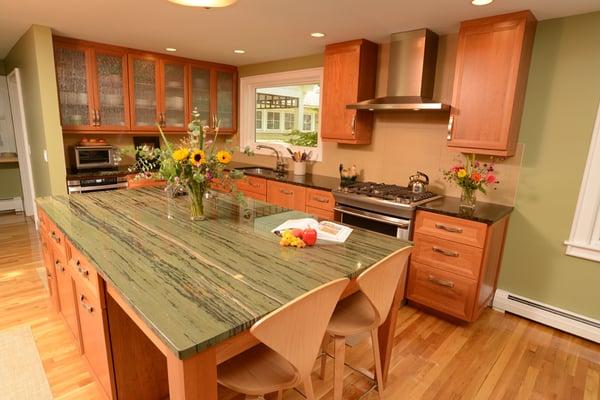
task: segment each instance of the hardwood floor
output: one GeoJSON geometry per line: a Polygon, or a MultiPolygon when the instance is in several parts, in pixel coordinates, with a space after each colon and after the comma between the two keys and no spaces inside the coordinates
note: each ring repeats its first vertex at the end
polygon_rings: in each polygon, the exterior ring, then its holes
{"type": "MultiPolygon", "coordinates": [[[[486,310],[478,321],[470,325],[458,326],[410,307],[403,307],[399,313],[390,374],[385,391],[387,399],[600,399],[600,345],[570,335],[518,317],[486,310]]],[[[33,223],[20,216],[0,215],[0,330],[22,324],[31,325],[51,388],[56,399],[104,399],[101,391],[76,348],[62,318],[49,312],[47,294],[35,269],[41,265],[41,249],[33,223]]],[[[357,399],[371,387],[370,380],[346,367],[344,399],[357,399]]],[[[357,368],[371,368],[373,362],[368,340],[346,350],[347,361],[357,368]]],[[[322,382],[314,373],[315,391],[319,399],[331,399],[333,364],[328,360],[325,378],[322,382]]],[[[224,399],[238,399],[242,397],[221,389],[220,396],[224,399]]],[[[298,393],[289,390],[285,395],[286,400],[303,399],[298,393]]],[[[377,393],[372,391],[362,398],[373,400],[377,398],[377,393]]]]}

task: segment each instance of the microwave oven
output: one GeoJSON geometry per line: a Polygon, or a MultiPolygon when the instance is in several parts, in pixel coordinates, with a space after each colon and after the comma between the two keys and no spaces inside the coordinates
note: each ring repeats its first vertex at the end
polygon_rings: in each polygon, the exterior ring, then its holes
{"type": "Polygon", "coordinates": [[[92,145],[88,146],[72,146],[71,163],[72,169],[77,171],[95,169],[111,169],[116,167],[114,158],[116,149],[110,145],[92,145]]]}

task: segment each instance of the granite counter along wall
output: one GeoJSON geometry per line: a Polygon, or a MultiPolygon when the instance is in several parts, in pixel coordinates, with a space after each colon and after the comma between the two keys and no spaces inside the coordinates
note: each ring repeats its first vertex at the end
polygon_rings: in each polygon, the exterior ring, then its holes
{"type": "MultiPolygon", "coordinates": [[[[408,177],[418,169],[428,174],[432,182],[431,191],[451,196],[460,196],[460,191],[443,180],[441,170],[451,167],[460,154],[448,149],[446,143],[448,115],[444,113],[422,112],[375,112],[375,123],[371,145],[340,145],[333,143],[323,143],[323,161],[309,166],[309,170],[316,174],[330,176],[338,176],[338,163],[350,164],[355,163],[363,170],[362,179],[404,185],[408,183],[408,177]]],[[[435,98],[451,103],[457,41],[457,34],[440,36],[435,86],[435,98]]],[[[497,162],[500,184],[497,190],[490,191],[488,195],[478,195],[479,200],[510,205],[514,205],[524,147],[519,145],[517,155],[506,160],[497,162]]],[[[320,54],[310,56],[239,67],[240,77],[246,76],[322,66],[324,57],[320,54]]],[[[380,52],[378,66],[377,96],[382,96],[386,93],[388,70],[389,44],[382,44],[380,52]]],[[[255,156],[251,158],[238,153],[234,157],[235,161],[271,167],[275,164],[272,156],[255,156]]],[[[234,140],[239,144],[237,135],[234,140]]]]}

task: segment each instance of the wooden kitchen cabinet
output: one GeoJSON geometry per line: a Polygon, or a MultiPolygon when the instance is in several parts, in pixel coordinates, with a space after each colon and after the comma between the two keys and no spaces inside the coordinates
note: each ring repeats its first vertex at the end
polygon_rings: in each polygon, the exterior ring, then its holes
{"type": "Polygon", "coordinates": [[[346,105],[375,97],[376,74],[378,51],[378,45],[363,39],[328,45],[325,50],[323,77],[322,117],[321,128],[321,138],[326,141],[349,144],[370,144],[373,125],[373,113],[365,110],[348,110],[346,105]]]}
{"type": "Polygon", "coordinates": [[[189,94],[188,83],[189,79],[188,74],[189,71],[184,62],[162,59],[160,63],[159,98],[159,122],[164,130],[186,132],[191,110],[188,109],[188,98],[189,94]]]}
{"type": "Polygon", "coordinates": [[[529,10],[515,13],[462,22],[459,32],[452,105],[448,136],[448,146],[462,152],[494,155],[495,156],[511,156],[515,154],[522,113],[532,48],[536,25],[536,19],[529,10]]]}
{"type": "Polygon", "coordinates": [[[211,112],[214,118],[209,125],[214,128],[219,124],[219,133],[235,133],[237,129],[237,71],[232,69],[214,68],[212,74],[213,74],[212,104],[211,112]]]}
{"type": "Polygon", "coordinates": [[[51,311],[60,312],[60,300],[58,294],[58,286],[56,270],[50,242],[47,236],[48,234],[47,230],[40,226],[40,239],[42,246],[42,250],[43,262],[46,274],[50,304],[51,311]]]}
{"type": "Polygon", "coordinates": [[[92,45],[78,40],[63,38],[54,38],[54,49],[61,118],[61,124],[64,131],[120,131],[128,129],[130,124],[129,113],[127,75],[127,58],[126,53],[123,49],[96,44],[92,45]]]}
{"type": "Polygon", "coordinates": [[[412,302],[464,321],[473,321],[477,319],[485,307],[489,305],[494,295],[501,259],[508,220],[508,215],[491,225],[483,223],[419,210],[416,215],[414,233],[414,247],[409,268],[407,291],[407,297],[412,302]]]}
{"type": "Polygon", "coordinates": [[[307,188],[306,191],[306,212],[315,216],[320,219],[329,220],[334,220],[334,213],[333,209],[335,205],[335,200],[331,192],[317,189],[307,188]]]}
{"type": "Polygon", "coordinates": [[[131,130],[136,131],[152,131],[156,130],[155,123],[162,123],[159,107],[159,84],[160,80],[159,69],[159,60],[157,56],[148,54],[129,54],[128,58],[129,68],[129,82],[130,98],[131,120],[131,130]]]}
{"type": "Polygon", "coordinates": [[[268,180],[267,183],[267,202],[290,209],[301,211],[305,212],[305,203],[306,190],[304,187],[285,183],[268,180]]]}

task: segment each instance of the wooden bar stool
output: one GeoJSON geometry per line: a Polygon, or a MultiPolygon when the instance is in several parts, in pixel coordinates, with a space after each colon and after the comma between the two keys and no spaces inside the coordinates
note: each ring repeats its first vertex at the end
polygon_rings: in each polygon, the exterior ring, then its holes
{"type": "Polygon", "coordinates": [[[315,400],[310,374],[319,352],[323,337],[334,309],[349,280],[344,278],[329,283],[312,290],[261,319],[253,325],[250,332],[262,343],[225,362],[218,367],[218,382],[225,387],[246,395],[246,399],[257,399],[268,393],[278,392],[278,399],[282,398],[283,390],[293,388],[303,382],[307,399],[315,400]]]}
{"type": "MultiPolygon", "coordinates": [[[[370,331],[375,363],[375,373],[379,398],[383,400],[383,388],[382,373],[378,337],[378,327],[384,323],[390,310],[399,282],[405,271],[412,248],[407,247],[385,258],[361,274],[357,279],[359,291],[339,302],[333,314],[327,329],[327,335],[333,337],[334,343],[334,400],[341,400],[343,392],[343,374],[345,362],[345,345],[346,337],[370,331]]],[[[320,376],[324,377],[325,359],[323,355],[320,376]]],[[[326,353],[326,341],[324,339],[322,352],[326,353]]]]}

